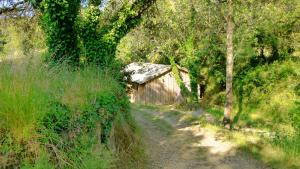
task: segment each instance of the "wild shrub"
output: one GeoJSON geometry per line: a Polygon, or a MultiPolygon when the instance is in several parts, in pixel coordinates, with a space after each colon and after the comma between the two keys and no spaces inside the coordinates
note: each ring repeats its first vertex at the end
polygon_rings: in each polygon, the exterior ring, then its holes
{"type": "Polygon", "coordinates": [[[87,67],[83,69],[74,71],[67,66],[49,68],[31,63],[28,65],[20,64],[20,65],[1,63],[0,82],[0,94],[1,98],[0,105],[0,168],[84,168],[88,169],[93,168],[108,168],[112,166],[115,159],[108,148],[109,140],[114,122],[117,117],[124,119],[129,118],[128,109],[128,100],[124,88],[120,86],[118,81],[111,76],[115,72],[107,72],[95,67],[87,67]]]}

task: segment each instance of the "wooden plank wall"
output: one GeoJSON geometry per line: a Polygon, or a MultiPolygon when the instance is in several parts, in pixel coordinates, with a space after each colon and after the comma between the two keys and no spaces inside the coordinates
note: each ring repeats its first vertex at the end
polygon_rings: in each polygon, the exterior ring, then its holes
{"type": "Polygon", "coordinates": [[[180,75],[182,79],[182,80],[185,85],[189,90],[190,91],[191,91],[190,82],[190,78],[188,73],[181,71],[180,70],[180,75]]]}
{"type": "MultiPolygon", "coordinates": [[[[155,79],[142,85],[138,85],[135,89],[134,87],[131,97],[131,101],[144,104],[146,104],[144,103],[161,105],[166,104],[172,104],[182,102],[183,98],[181,94],[180,89],[176,81],[172,72],[168,72],[162,76],[155,79]]],[[[184,72],[181,72],[181,74],[183,81],[190,90],[190,82],[188,74],[184,72]]]]}

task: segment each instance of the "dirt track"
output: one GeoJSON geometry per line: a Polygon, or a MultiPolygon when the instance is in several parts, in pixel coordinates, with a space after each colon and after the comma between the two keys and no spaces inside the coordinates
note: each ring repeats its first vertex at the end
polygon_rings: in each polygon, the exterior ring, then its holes
{"type": "Polygon", "coordinates": [[[220,140],[218,140],[213,132],[203,129],[198,125],[184,125],[182,124],[174,118],[170,118],[161,114],[163,113],[148,109],[136,109],[133,113],[138,123],[143,131],[147,148],[146,152],[149,159],[149,169],[270,169],[261,162],[254,159],[249,155],[236,149],[236,147],[232,143],[220,140]],[[159,123],[153,122],[153,119],[159,119],[161,123],[166,123],[170,126],[167,131],[162,129],[159,123]]]}

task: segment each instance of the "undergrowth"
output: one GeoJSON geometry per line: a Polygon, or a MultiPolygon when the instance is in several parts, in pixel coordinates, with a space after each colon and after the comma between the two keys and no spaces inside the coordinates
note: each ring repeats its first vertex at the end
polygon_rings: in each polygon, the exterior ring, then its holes
{"type": "Polygon", "coordinates": [[[124,89],[115,78],[117,73],[101,70],[95,67],[88,67],[77,70],[71,69],[63,65],[49,68],[44,65],[34,63],[28,60],[28,63],[23,62],[19,63],[0,63],[0,164],[0,168],[44,169],[63,168],[101,169],[114,167],[118,158],[114,153],[110,145],[112,134],[117,120],[123,119],[124,123],[130,118],[129,111],[129,103],[124,89]]]}
{"type": "Polygon", "coordinates": [[[145,143],[143,139],[142,131],[141,130],[136,124],[137,124],[135,120],[132,116],[130,116],[125,121],[124,118],[117,118],[116,122],[115,123],[113,132],[111,140],[113,142],[114,148],[113,148],[118,157],[117,165],[114,167],[117,169],[145,169],[148,163],[147,156],[146,158],[145,151],[145,143]]]}
{"type": "MultiPolygon", "coordinates": [[[[235,76],[235,80],[234,84],[235,88],[235,101],[234,110],[232,116],[234,130],[241,130],[245,128],[253,128],[259,130],[266,131],[273,136],[267,139],[264,139],[261,145],[246,144],[241,147],[252,152],[265,161],[271,164],[276,168],[299,168],[300,166],[299,160],[300,154],[300,103],[299,85],[300,73],[300,65],[299,59],[294,58],[283,61],[278,61],[268,64],[259,65],[254,68],[246,69],[235,76]],[[272,152],[278,155],[271,155],[267,152],[272,152]]],[[[206,108],[207,112],[211,114],[221,121],[223,116],[223,107],[224,100],[222,92],[220,93],[208,93],[212,96],[203,99],[201,105],[206,108]]]]}

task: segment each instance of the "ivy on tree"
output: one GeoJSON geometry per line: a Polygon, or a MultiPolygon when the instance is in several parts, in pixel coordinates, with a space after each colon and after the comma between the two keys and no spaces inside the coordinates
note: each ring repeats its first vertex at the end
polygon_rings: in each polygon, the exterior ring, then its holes
{"type": "Polygon", "coordinates": [[[50,55],[47,60],[57,63],[66,62],[75,65],[79,65],[81,59],[84,63],[92,63],[101,66],[108,66],[113,63],[117,46],[121,39],[133,28],[140,22],[142,13],[150,7],[156,0],[138,0],[130,4],[125,4],[115,16],[113,16],[107,25],[100,25],[101,13],[99,6],[101,4],[101,0],[93,0],[89,1],[89,5],[81,19],[78,19],[80,7],[80,0],[44,0],[39,6],[42,13],[42,26],[45,32],[50,55]],[[79,47],[79,40],[79,36],[82,43],[82,51],[79,47]],[[84,56],[80,59],[80,52],[84,56]]]}
{"type": "Polygon", "coordinates": [[[44,0],[41,5],[40,8],[42,12],[42,26],[46,35],[46,39],[48,46],[49,53],[50,55],[48,59],[53,62],[58,63],[65,62],[73,64],[79,64],[79,51],[78,44],[77,31],[75,25],[76,20],[79,12],[80,4],[80,0],[44,0]]]}

